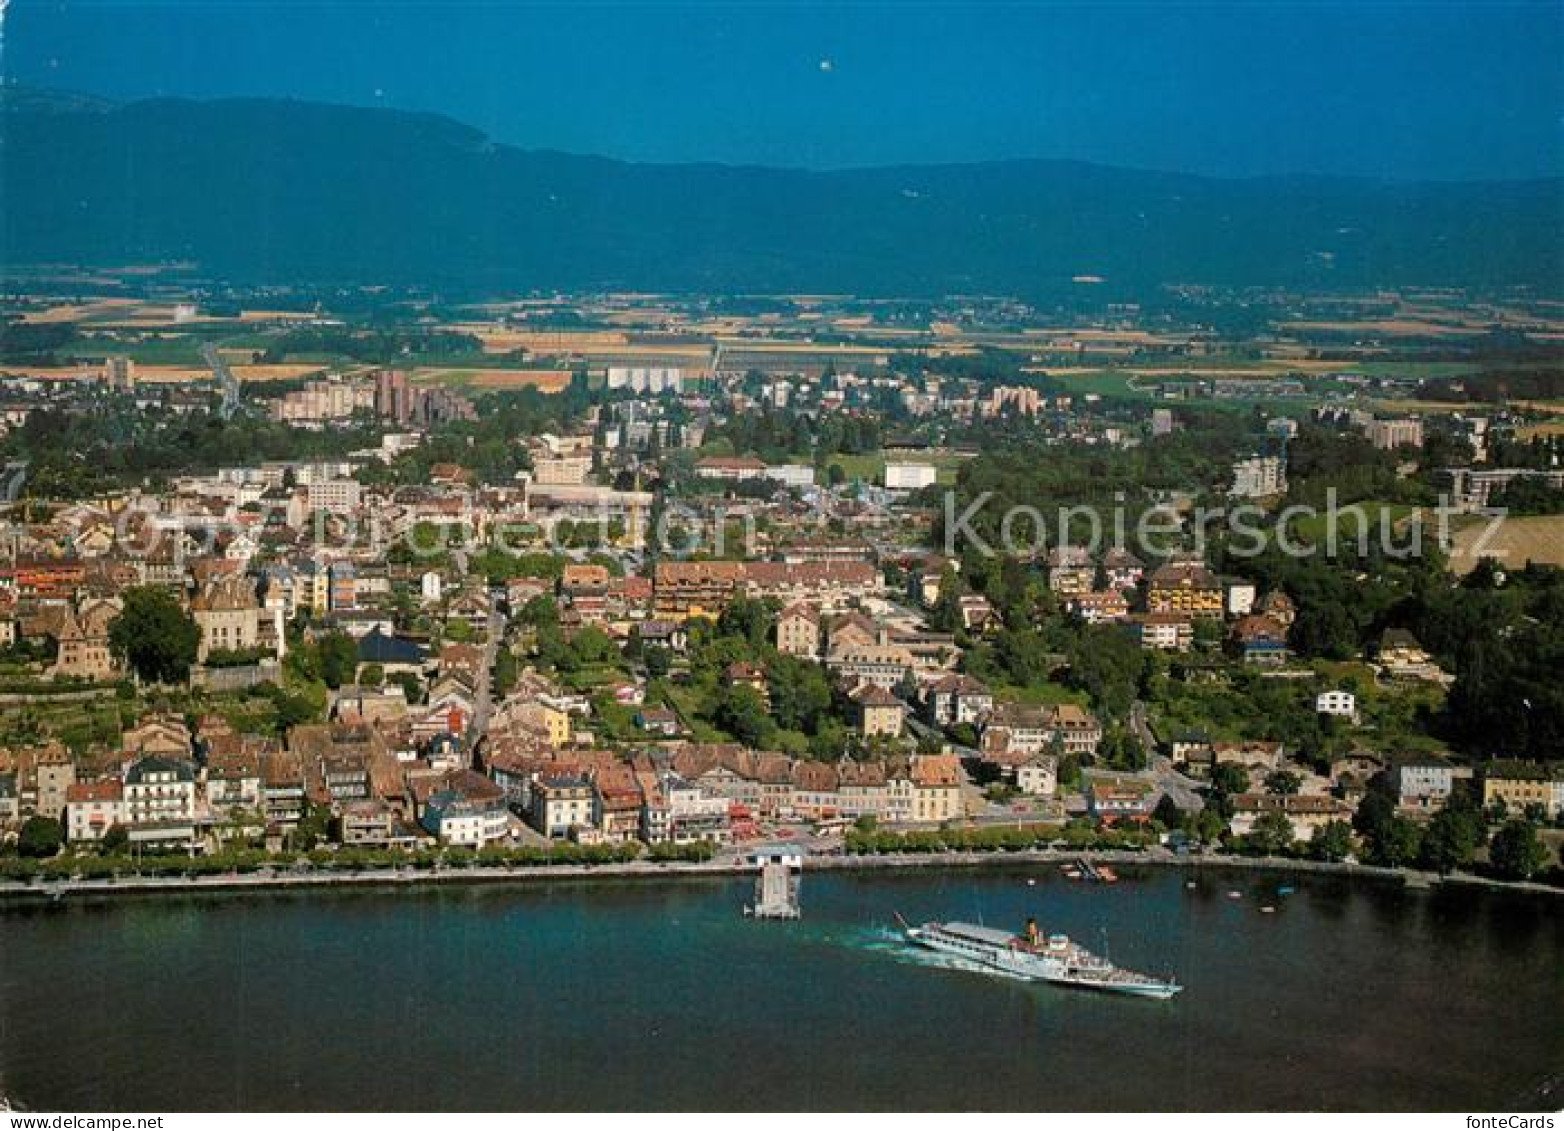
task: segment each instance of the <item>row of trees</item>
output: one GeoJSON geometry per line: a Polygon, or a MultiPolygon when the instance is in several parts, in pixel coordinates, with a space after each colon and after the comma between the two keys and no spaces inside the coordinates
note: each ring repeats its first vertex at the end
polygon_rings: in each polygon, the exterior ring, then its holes
{"type": "Polygon", "coordinates": [[[253,848],[233,847],[198,857],[179,853],[126,855],[123,829],[114,841],[101,844],[96,852],[61,854],[61,840],[42,824],[59,825],[44,818],[32,818],[23,827],[24,850],[13,856],[0,856],[0,879],[13,880],[113,877],[122,875],[163,876],[207,876],[256,874],[264,869],[351,872],[385,869],[414,869],[624,864],[643,857],[654,862],[704,862],[715,856],[715,846],[706,842],[644,846],[637,842],[614,845],[555,844],[547,846],[493,847],[477,850],[455,847],[412,850],[355,848],[272,853],[253,848]]]}

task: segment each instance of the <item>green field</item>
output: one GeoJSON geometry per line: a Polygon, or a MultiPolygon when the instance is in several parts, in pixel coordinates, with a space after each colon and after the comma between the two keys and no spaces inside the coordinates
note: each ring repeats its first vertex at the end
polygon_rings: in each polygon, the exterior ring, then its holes
{"type": "MultiPolygon", "coordinates": [[[[1407,504],[1397,504],[1375,501],[1365,501],[1354,505],[1340,507],[1337,519],[1337,543],[1344,545],[1357,539],[1361,529],[1371,540],[1379,537],[1387,512],[1392,534],[1400,545],[1400,524],[1420,508],[1407,504]],[[1361,522],[1354,516],[1360,511],[1366,518],[1361,522]]],[[[1292,520],[1290,526],[1293,536],[1316,545],[1324,544],[1330,516],[1322,513],[1292,520]]],[[[1432,528],[1424,530],[1424,537],[1433,537],[1432,528]]]]}
{"type": "MultiPolygon", "coordinates": [[[[882,482],[886,460],[883,452],[853,455],[839,454],[830,458],[826,463],[840,465],[849,481],[856,480],[877,484],[882,482]]],[[[964,461],[963,457],[944,454],[925,457],[910,455],[905,458],[905,462],[920,462],[933,464],[936,469],[937,483],[943,486],[954,486],[958,469],[964,461]]]]}

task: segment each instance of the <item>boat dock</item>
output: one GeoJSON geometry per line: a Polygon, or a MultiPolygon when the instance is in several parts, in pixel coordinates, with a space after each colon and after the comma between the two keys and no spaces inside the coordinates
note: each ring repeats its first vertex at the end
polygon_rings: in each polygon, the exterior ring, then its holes
{"type": "Polygon", "coordinates": [[[754,850],[749,857],[751,863],[758,868],[754,903],[745,907],[745,915],[758,919],[797,919],[801,917],[799,893],[804,854],[803,850],[794,846],[777,846],[754,850]]]}

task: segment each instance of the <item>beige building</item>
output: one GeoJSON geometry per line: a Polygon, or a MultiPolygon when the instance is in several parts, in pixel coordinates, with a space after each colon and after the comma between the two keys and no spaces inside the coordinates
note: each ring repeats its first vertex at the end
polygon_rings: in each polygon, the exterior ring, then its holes
{"type": "Polygon", "coordinates": [[[1558,775],[1539,763],[1511,761],[1498,761],[1489,765],[1482,775],[1483,804],[1488,807],[1502,801],[1509,814],[1522,814],[1531,806],[1538,806],[1549,819],[1556,818],[1560,814],[1559,801],[1558,775]]]}
{"type": "Polygon", "coordinates": [[[1365,426],[1365,434],[1376,449],[1387,450],[1404,446],[1421,447],[1423,442],[1423,425],[1421,420],[1414,418],[1372,420],[1365,426]]]}
{"type": "Polygon", "coordinates": [[[56,741],[27,752],[24,756],[24,773],[30,761],[34,814],[57,820],[64,820],[68,791],[77,779],[75,764],[65,746],[56,741]]]}
{"type": "Polygon", "coordinates": [[[257,648],[260,638],[260,611],[253,586],[247,578],[229,577],[211,581],[191,603],[192,614],[201,632],[198,661],[203,662],[214,650],[240,651],[257,648]]]}
{"type": "Polygon", "coordinates": [[[865,739],[881,736],[896,738],[901,736],[904,722],[905,708],[901,701],[892,693],[872,684],[867,684],[856,690],[852,696],[856,705],[861,733],[865,739]]]}
{"type": "Polygon", "coordinates": [[[1147,608],[1151,613],[1178,613],[1196,617],[1222,618],[1224,611],[1224,591],[1222,585],[1204,565],[1185,563],[1175,563],[1162,566],[1152,574],[1149,585],[1147,608]]]}
{"type": "Polygon", "coordinates": [[[534,457],[533,482],[543,486],[581,485],[586,483],[591,472],[593,460],[590,454],[534,457]]]}
{"type": "Polygon", "coordinates": [[[786,655],[812,657],[818,655],[821,639],[819,613],[810,605],[798,603],[789,606],[780,613],[776,630],[778,650],[786,655]]]}
{"type": "Polygon", "coordinates": [[[117,781],[73,784],[66,791],[65,822],[67,839],[72,842],[88,842],[101,841],[110,828],[124,823],[123,785],[117,781]]]}
{"type": "Polygon", "coordinates": [[[96,600],[85,602],[75,612],[67,612],[60,623],[57,634],[58,652],[52,673],[57,676],[97,680],[113,679],[121,672],[110,651],[109,627],[121,608],[118,600],[96,600]]]}
{"type": "Polygon", "coordinates": [[[912,783],[912,810],[910,816],[913,821],[941,822],[960,818],[963,814],[961,795],[962,774],[959,760],[955,755],[914,755],[910,763],[910,779],[912,783]]]}

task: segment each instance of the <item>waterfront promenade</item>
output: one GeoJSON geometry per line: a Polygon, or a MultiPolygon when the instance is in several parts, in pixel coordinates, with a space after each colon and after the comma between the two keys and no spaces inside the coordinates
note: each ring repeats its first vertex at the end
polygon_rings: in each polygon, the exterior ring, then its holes
{"type": "MultiPolygon", "coordinates": [[[[189,876],[124,876],[0,882],[0,900],[19,901],[54,900],[72,896],[150,895],[201,892],[413,887],[448,884],[487,884],[507,882],[606,880],[646,880],[753,875],[755,870],[740,857],[729,855],[705,862],[645,861],[587,864],[454,866],[345,869],[303,867],[189,876]]],[[[1169,866],[1204,872],[1225,869],[1288,871],[1398,881],[1415,888],[1448,885],[1480,887],[1550,895],[1564,895],[1564,889],[1533,882],[1504,881],[1462,872],[1447,875],[1350,863],[1338,863],[1287,858],[1226,855],[1183,855],[1161,850],[1146,851],[1037,849],[1013,851],[961,851],[810,856],[806,859],[805,872],[840,872],[942,868],[994,868],[1021,865],[1059,865],[1083,859],[1103,864],[1169,866]]]]}

